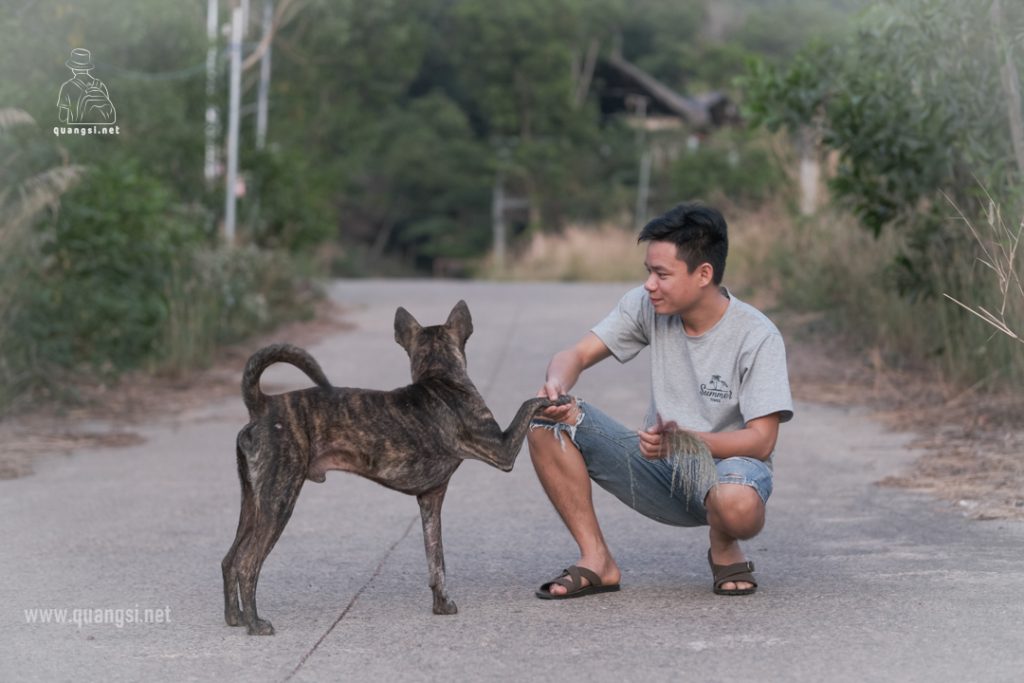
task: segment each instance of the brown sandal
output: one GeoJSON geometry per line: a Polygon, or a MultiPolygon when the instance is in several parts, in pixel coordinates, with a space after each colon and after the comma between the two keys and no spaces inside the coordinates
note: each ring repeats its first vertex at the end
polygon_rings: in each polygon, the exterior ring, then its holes
{"type": "Polygon", "coordinates": [[[593,594],[620,591],[620,584],[604,585],[598,575],[589,569],[573,565],[563,571],[560,576],[544,584],[535,592],[536,598],[554,600],[575,598],[593,594]],[[566,588],[566,594],[554,594],[549,591],[554,584],[566,588]],[[589,581],[589,585],[583,586],[582,579],[589,581]]]}
{"type": "Polygon", "coordinates": [[[708,553],[708,561],[713,574],[714,586],[714,593],[719,595],[734,596],[753,594],[756,590],[758,585],[753,575],[754,564],[748,561],[726,565],[713,564],[710,547],[708,553]],[[748,588],[740,589],[736,588],[727,590],[720,587],[727,582],[745,582],[753,585],[748,588]]]}

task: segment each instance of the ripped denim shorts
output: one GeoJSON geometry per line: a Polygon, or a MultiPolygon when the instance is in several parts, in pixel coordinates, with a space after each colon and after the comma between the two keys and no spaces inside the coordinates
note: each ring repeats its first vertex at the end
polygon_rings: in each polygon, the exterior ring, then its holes
{"type": "MultiPolygon", "coordinates": [[[[679,468],[672,458],[648,459],[641,454],[637,432],[622,425],[592,405],[578,399],[579,412],[576,424],[557,423],[543,418],[535,418],[531,423],[531,429],[541,428],[553,430],[564,449],[567,436],[583,456],[589,475],[594,482],[640,513],[659,522],[676,526],[699,526],[708,524],[704,498],[715,482],[713,478],[702,481],[679,468]]],[[[765,504],[773,490],[771,465],[759,460],[745,457],[714,459],[718,483],[747,485],[755,489],[765,504]]]]}

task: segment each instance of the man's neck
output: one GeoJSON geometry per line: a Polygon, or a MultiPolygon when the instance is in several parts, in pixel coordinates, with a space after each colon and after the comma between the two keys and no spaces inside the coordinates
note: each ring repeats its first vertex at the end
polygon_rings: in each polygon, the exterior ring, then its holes
{"type": "Polygon", "coordinates": [[[729,298],[719,286],[713,285],[695,308],[683,316],[683,323],[686,334],[694,337],[703,335],[710,330],[721,320],[729,306],[729,298]]]}

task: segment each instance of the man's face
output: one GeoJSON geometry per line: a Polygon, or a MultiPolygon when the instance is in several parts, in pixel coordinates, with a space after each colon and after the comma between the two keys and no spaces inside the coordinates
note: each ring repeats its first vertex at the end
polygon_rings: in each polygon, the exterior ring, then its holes
{"type": "Polygon", "coordinates": [[[705,264],[696,268],[692,274],[688,272],[687,263],[677,258],[677,248],[673,243],[662,241],[650,241],[646,251],[645,266],[649,274],[644,284],[644,288],[648,293],[657,314],[667,315],[682,314],[691,309],[699,300],[702,293],[702,285],[711,279],[711,268],[705,264]]]}

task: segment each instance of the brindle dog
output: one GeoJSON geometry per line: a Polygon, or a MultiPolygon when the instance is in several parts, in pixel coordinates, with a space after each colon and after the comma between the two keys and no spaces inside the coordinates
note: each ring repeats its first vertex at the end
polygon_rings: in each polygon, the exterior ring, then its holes
{"type": "MultiPolygon", "coordinates": [[[[332,387],[316,361],[302,349],[284,344],[263,347],[248,360],[242,378],[242,394],[251,420],[238,434],[236,452],[242,493],[241,510],[236,539],[222,562],[226,621],[230,626],[247,625],[249,634],[273,635],[271,622],[258,618],[254,594],[262,564],[283,531],[305,480],[323,482],[329,469],[356,473],[397,491],[416,496],[420,506],[434,614],[455,614],[458,608],[446,593],[440,514],[449,479],[465,458],[479,459],[504,471],[511,471],[534,413],[553,404],[548,398],[533,398],[523,403],[507,430],[502,431],[466,372],[465,342],[473,330],[468,306],[460,300],[444,325],[423,327],[403,308],[396,309],[395,338],[410,356],[413,384],[391,391],[332,387]],[[318,386],[279,395],[265,395],[258,384],[263,370],[279,361],[299,367],[318,386]]],[[[556,403],[561,405],[570,399],[562,397],[556,403]]]]}

